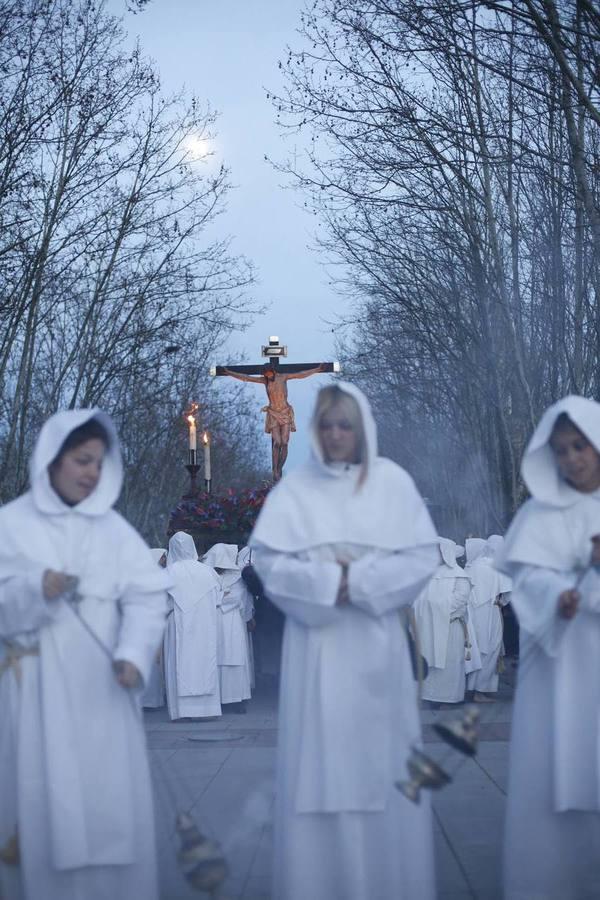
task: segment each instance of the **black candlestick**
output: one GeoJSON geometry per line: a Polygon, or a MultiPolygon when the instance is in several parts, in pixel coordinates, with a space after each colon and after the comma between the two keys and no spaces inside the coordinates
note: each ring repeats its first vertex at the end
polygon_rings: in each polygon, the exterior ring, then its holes
{"type": "MultiPolygon", "coordinates": [[[[194,463],[186,464],[186,468],[190,476],[190,492],[192,493],[196,492],[197,488],[197,476],[200,469],[200,466],[194,463]]],[[[194,452],[195,451],[190,451],[190,454],[194,452]]]]}

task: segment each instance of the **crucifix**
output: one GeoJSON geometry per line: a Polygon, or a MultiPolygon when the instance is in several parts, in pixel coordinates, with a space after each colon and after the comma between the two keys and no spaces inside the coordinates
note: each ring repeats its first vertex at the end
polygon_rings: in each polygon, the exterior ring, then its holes
{"type": "Polygon", "coordinates": [[[280,364],[280,357],[287,357],[287,348],[279,343],[279,338],[271,335],[268,345],[262,347],[262,356],[267,358],[267,363],[256,365],[244,365],[218,366],[211,368],[210,374],[214,376],[229,376],[242,381],[262,384],[267,391],[268,404],[260,410],[266,413],[265,432],[271,435],[272,445],[272,468],[274,481],[280,480],[288,452],[288,445],[291,432],[296,431],[293,407],[288,403],[287,381],[294,379],[306,378],[316,374],[341,371],[338,362],[280,364]]]}

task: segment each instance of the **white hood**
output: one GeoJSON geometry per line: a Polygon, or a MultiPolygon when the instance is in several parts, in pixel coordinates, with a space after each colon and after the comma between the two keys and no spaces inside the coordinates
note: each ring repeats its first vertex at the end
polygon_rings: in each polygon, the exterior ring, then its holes
{"type": "Polygon", "coordinates": [[[600,492],[585,493],[574,490],[561,476],[549,442],[557,417],[564,412],[600,453],[600,403],[583,397],[570,395],[553,404],[543,415],[526,449],[521,468],[522,475],[532,496],[517,513],[507,533],[504,545],[498,550],[495,560],[496,568],[513,576],[517,566],[525,564],[545,567],[559,571],[580,570],[589,564],[591,548],[590,538],[600,531],[600,492]]]}
{"type": "Polygon", "coordinates": [[[457,564],[457,558],[461,556],[463,552],[463,548],[456,545],[453,540],[445,538],[439,538],[439,544],[442,563],[435,573],[434,578],[451,578],[462,577],[469,578],[469,575],[457,564]]]}
{"type": "Polygon", "coordinates": [[[481,538],[467,538],[465,543],[466,549],[466,565],[469,566],[479,557],[485,552],[487,541],[481,538]]]}
{"type": "MultiPolygon", "coordinates": [[[[350,396],[357,402],[361,416],[365,440],[366,463],[367,475],[378,455],[377,432],[376,425],[369,402],[363,392],[357,387],[351,383],[343,381],[336,381],[335,386],[350,396]]],[[[311,426],[311,434],[310,439],[312,459],[321,468],[322,472],[330,477],[335,477],[341,474],[347,468],[347,464],[340,463],[330,464],[325,461],[317,428],[313,422],[311,426]]],[[[354,464],[358,470],[359,465],[354,464]]]]}
{"type": "Polygon", "coordinates": [[[504,543],[504,537],[497,534],[493,534],[488,537],[487,542],[488,547],[492,554],[494,558],[498,555],[501,550],[504,543]]]}
{"type": "Polygon", "coordinates": [[[440,538],[439,542],[440,551],[443,562],[449,567],[453,569],[456,565],[457,553],[457,547],[454,541],[446,538],[440,538]]]}
{"type": "Polygon", "coordinates": [[[154,561],[158,564],[163,556],[167,551],[163,548],[151,548],[150,552],[154,561]]]}
{"type": "Polygon", "coordinates": [[[179,562],[188,560],[197,561],[198,555],[193,538],[189,534],[180,531],[176,533],[170,538],[168,551],[167,562],[168,568],[179,562]]]}
{"type": "Polygon", "coordinates": [[[574,395],[568,395],[547,409],[534,432],[525,451],[521,467],[522,476],[532,496],[543,503],[558,507],[565,507],[576,503],[581,497],[581,493],[570,486],[561,476],[549,443],[553,428],[557,419],[562,413],[566,413],[571,421],[578,427],[600,454],[600,404],[593,400],[574,395]]]}
{"type": "Polygon", "coordinates": [[[74,509],[81,514],[94,517],[105,514],[116,502],[121,490],[123,478],[123,469],[118,437],[112,420],[107,414],[96,408],[63,410],[52,415],[43,426],[39,434],[29,466],[31,488],[34,504],[40,512],[48,514],[66,514],[74,509]],[[107,431],[111,445],[105,455],[98,485],[90,495],[74,507],[65,504],[51,486],[47,467],[53,462],[64,442],[70,433],[91,419],[98,420],[107,431]]]}
{"type": "MultiPolygon", "coordinates": [[[[218,587],[218,580],[211,568],[200,563],[193,538],[185,532],[177,532],[170,538],[167,560],[167,570],[174,583],[169,591],[176,606],[183,613],[189,613],[206,593],[218,587]]],[[[180,663],[178,655],[178,667],[180,663]]]]}
{"type": "Polygon", "coordinates": [[[237,556],[237,564],[240,570],[251,564],[252,558],[252,551],[250,547],[246,546],[241,548],[237,556]]]}
{"type": "Polygon", "coordinates": [[[219,543],[212,546],[203,557],[202,561],[206,564],[214,568],[237,571],[240,569],[237,559],[238,555],[238,547],[234,544],[219,543]]]}
{"type": "Polygon", "coordinates": [[[321,545],[347,543],[393,551],[409,547],[437,543],[437,537],[426,507],[411,478],[402,468],[391,461],[377,456],[376,427],[367,398],[358,388],[345,382],[335,382],[338,387],[357,401],[362,418],[366,442],[366,478],[359,484],[362,465],[328,464],[324,461],[317,436],[313,428],[311,457],[305,465],[287,474],[269,493],[249,542],[251,547],[261,544],[279,552],[297,552],[321,545]]]}

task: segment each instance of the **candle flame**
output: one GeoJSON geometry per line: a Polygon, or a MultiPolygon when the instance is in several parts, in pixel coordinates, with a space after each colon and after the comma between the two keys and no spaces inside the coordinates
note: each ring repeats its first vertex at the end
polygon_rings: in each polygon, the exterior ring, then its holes
{"type": "Polygon", "coordinates": [[[191,402],[188,409],[183,414],[187,420],[190,424],[196,421],[196,414],[199,409],[199,404],[195,402],[191,402]]]}
{"type": "Polygon", "coordinates": [[[202,440],[205,445],[207,445],[209,442],[209,437],[208,432],[205,431],[202,436],[202,440]]]}
{"type": "Polygon", "coordinates": [[[190,425],[195,425],[196,423],[196,421],[195,416],[191,415],[189,415],[188,414],[187,419],[190,425]]]}

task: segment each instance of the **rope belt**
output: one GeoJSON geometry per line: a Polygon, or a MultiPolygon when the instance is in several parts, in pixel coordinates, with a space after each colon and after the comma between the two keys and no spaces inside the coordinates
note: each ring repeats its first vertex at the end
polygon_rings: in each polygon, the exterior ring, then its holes
{"type": "Polygon", "coordinates": [[[4,645],[6,649],[6,655],[0,663],[0,677],[10,670],[14,671],[15,680],[20,684],[22,674],[20,660],[27,656],[39,656],[39,645],[33,645],[29,647],[24,647],[6,642],[4,645]]]}

